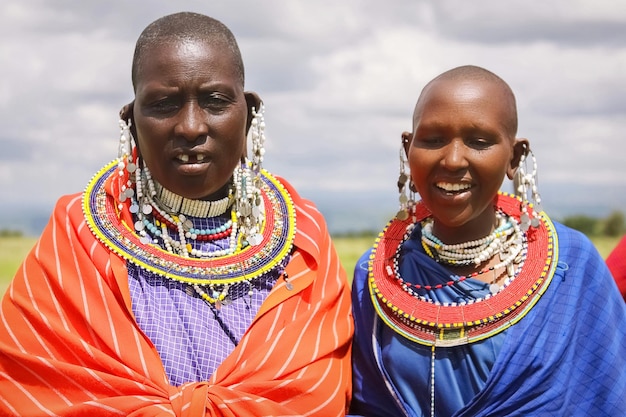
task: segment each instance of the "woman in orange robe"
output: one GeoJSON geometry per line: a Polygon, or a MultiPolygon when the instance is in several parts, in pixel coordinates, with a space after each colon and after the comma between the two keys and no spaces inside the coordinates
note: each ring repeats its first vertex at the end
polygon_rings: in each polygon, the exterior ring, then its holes
{"type": "Polygon", "coordinates": [[[122,109],[119,157],[96,174],[84,193],[61,197],[43,234],[19,270],[2,301],[0,316],[0,415],[31,416],[271,416],[285,415],[344,416],[351,390],[350,345],[352,330],[349,287],[322,217],[312,203],[301,198],[287,182],[261,169],[264,136],[263,105],[255,94],[243,91],[243,64],[232,33],[215,19],[192,13],[179,13],[153,21],[139,38],[133,62],[134,102],[122,109]],[[251,136],[252,161],[246,160],[246,136],[251,136]]]}

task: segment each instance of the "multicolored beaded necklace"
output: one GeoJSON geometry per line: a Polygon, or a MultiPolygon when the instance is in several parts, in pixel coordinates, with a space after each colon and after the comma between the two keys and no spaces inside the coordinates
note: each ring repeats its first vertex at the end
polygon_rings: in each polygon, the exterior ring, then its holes
{"type": "MultiPolygon", "coordinates": [[[[120,195],[119,182],[112,179],[117,175],[118,161],[113,161],[98,172],[90,182],[83,196],[83,209],[88,226],[98,239],[119,256],[145,270],[166,278],[188,284],[207,302],[218,307],[227,300],[229,288],[238,283],[248,283],[252,289],[251,281],[276,268],[282,269],[291,252],[295,235],[295,208],[289,194],[279,181],[264,170],[260,176],[260,189],[265,218],[255,245],[245,243],[241,234],[235,234],[236,244],[233,251],[213,252],[200,258],[185,256],[163,247],[168,245],[157,241],[147,242],[145,233],[140,237],[132,218],[133,193],[127,193],[125,201],[117,201],[112,196],[120,195]]],[[[163,233],[171,222],[164,213],[154,216],[154,226],[158,225],[163,233]]],[[[233,233],[233,219],[225,221],[225,229],[214,234],[233,233]]],[[[189,237],[197,237],[198,231],[188,229],[189,237]]],[[[214,233],[200,230],[200,234],[209,235],[214,233]]],[[[179,224],[185,220],[175,219],[179,224]]]]}
{"type": "MultiPolygon", "coordinates": [[[[429,210],[421,203],[417,203],[413,216],[405,220],[394,219],[390,222],[377,239],[369,261],[368,285],[374,306],[381,319],[392,329],[407,339],[428,346],[455,346],[482,340],[500,332],[519,321],[534,305],[550,283],[556,266],[557,255],[555,251],[556,236],[553,225],[544,213],[539,213],[541,221],[537,228],[527,230],[526,237],[527,244],[524,248],[526,259],[506,287],[489,296],[471,303],[435,303],[423,297],[417,297],[410,291],[399,291],[399,284],[409,287],[398,273],[397,256],[399,250],[415,223],[430,218],[429,210]]],[[[496,209],[520,222],[520,199],[501,192],[495,201],[496,209]]],[[[453,285],[459,279],[452,276],[449,285],[453,285]]],[[[437,284],[428,289],[444,285],[437,284]]]]}
{"type": "MultiPolygon", "coordinates": [[[[512,217],[496,211],[496,218],[499,224],[492,233],[480,239],[457,244],[445,244],[432,233],[433,223],[432,218],[428,218],[422,221],[421,237],[423,250],[438,263],[454,267],[468,265],[478,266],[484,262],[496,256],[500,256],[500,263],[471,274],[471,278],[490,272],[494,272],[494,277],[489,288],[491,294],[497,294],[503,287],[499,285],[497,271],[504,267],[507,277],[503,284],[507,286],[516,275],[515,270],[517,264],[520,268],[526,257],[527,244],[519,223],[512,217]]],[[[412,286],[417,289],[422,288],[429,290],[442,288],[467,280],[467,276],[455,276],[453,280],[447,282],[445,286],[441,285],[427,285],[411,284],[402,280],[396,268],[396,274],[404,290],[411,291],[412,286]]],[[[410,226],[407,230],[406,241],[414,228],[410,226]]],[[[395,259],[399,259],[400,245],[395,259]]],[[[394,262],[397,268],[399,262],[394,262]]]]}
{"type": "MultiPolygon", "coordinates": [[[[392,220],[377,238],[368,265],[368,283],[371,299],[377,314],[386,325],[402,337],[431,348],[430,371],[430,415],[435,417],[435,369],[436,347],[452,347],[483,340],[501,332],[518,322],[531,310],[550,284],[558,261],[557,238],[553,224],[544,212],[530,212],[539,220],[524,232],[524,243],[516,245],[517,249],[509,250],[502,263],[508,264],[513,258],[521,255],[525,259],[513,276],[505,282],[505,286],[480,299],[465,303],[439,303],[418,295],[412,288],[436,289],[454,285],[462,280],[453,276],[446,284],[426,285],[422,286],[405,282],[399,274],[398,257],[402,245],[409,237],[415,225],[429,218],[431,214],[421,201],[414,208],[413,216],[402,217],[392,220]]],[[[521,199],[508,194],[499,193],[495,202],[496,211],[513,219],[515,233],[521,233],[520,216],[529,215],[529,206],[521,213],[521,199]]],[[[493,236],[453,249],[459,254],[466,247],[484,247],[484,254],[491,253],[491,249],[487,249],[496,235],[500,235],[507,227],[497,228],[493,236]]],[[[475,258],[476,251],[470,250],[466,260],[479,265],[482,257],[475,258]]],[[[444,245],[429,235],[426,240],[436,246],[444,245]]],[[[449,264],[454,263],[464,256],[452,255],[449,264]]],[[[470,277],[486,272],[481,270],[470,277]]]]}
{"type": "Polygon", "coordinates": [[[445,244],[432,233],[433,223],[432,219],[427,219],[422,222],[422,243],[424,248],[430,256],[434,258],[437,262],[453,266],[464,265],[479,265],[483,262],[491,258],[498,252],[502,251],[505,245],[510,247],[514,240],[519,240],[518,244],[521,244],[521,239],[507,239],[514,236],[516,238],[521,234],[518,224],[511,218],[502,214],[497,212],[495,217],[498,221],[498,227],[489,235],[477,240],[456,244],[445,244]]]}
{"type": "MultiPolygon", "coordinates": [[[[399,272],[399,262],[402,245],[398,246],[393,263],[393,267],[388,266],[386,269],[388,275],[395,275],[397,282],[401,289],[414,297],[420,298],[423,301],[441,305],[438,301],[433,300],[421,294],[420,290],[426,291],[433,291],[454,286],[470,278],[476,278],[481,275],[489,273],[494,273],[494,278],[489,286],[490,293],[484,298],[488,298],[504,289],[517,275],[521,269],[525,261],[527,252],[527,242],[523,241],[513,247],[503,251],[504,257],[498,264],[491,266],[465,276],[450,275],[450,280],[443,283],[433,284],[419,284],[404,280],[399,272]],[[497,283],[498,279],[496,273],[501,268],[505,268],[506,277],[501,285],[497,283]]],[[[424,250],[433,260],[448,264],[447,262],[441,262],[436,253],[432,253],[433,249],[428,248],[427,244],[423,244],[424,250]]],[[[413,231],[413,227],[409,226],[402,241],[407,240],[413,231]]],[[[450,265],[457,265],[451,261],[450,265]]],[[[483,299],[477,299],[473,301],[479,301],[483,299]]]]}

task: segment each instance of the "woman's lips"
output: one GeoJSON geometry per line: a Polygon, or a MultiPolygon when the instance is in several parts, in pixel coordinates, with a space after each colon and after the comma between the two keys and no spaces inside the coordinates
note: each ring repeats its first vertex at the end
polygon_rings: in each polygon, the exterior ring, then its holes
{"type": "Polygon", "coordinates": [[[437,188],[449,193],[459,193],[469,189],[473,186],[469,183],[453,183],[443,182],[439,182],[437,183],[436,184],[437,188]]]}
{"type": "Polygon", "coordinates": [[[203,162],[206,156],[205,154],[180,154],[175,158],[179,161],[184,164],[191,163],[199,163],[203,162]]]}
{"type": "Polygon", "coordinates": [[[199,154],[180,154],[175,157],[175,161],[177,162],[177,169],[179,173],[186,176],[190,176],[201,175],[205,174],[209,166],[210,159],[209,159],[207,154],[197,153],[199,154]]]}

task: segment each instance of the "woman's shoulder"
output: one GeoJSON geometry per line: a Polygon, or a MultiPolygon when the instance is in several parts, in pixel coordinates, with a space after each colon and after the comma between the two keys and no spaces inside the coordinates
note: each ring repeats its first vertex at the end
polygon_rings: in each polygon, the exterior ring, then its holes
{"type": "Polygon", "coordinates": [[[323,233],[327,233],[327,226],[323,215],[319,210],[314,202],[301,196],[293,185],[287,180],[281,176],[273,175],[273,176],[281,185],[285,189],[295,208],[296,212],[296,225],[298,229],[300,229],[306,226],[307,229],[311,227],[323,233]]]}
{"type": "Polygon", "coordinates": [[[594,244],[586,235],[579,231],[566,226],[558,222],[554,222],[557,240],[555,249],[557,253],[559,268],[571,278],[578,277],[580,282],[585,284],[586,290],[589,290],[589,286],[592,282],[602,288],[609,281],[613,281],[605,262],[594,244]]]}
{"type": "Polygon", "coordinates": [[[313,202],[300,196],[294,187],[286,180],[279,176],[271,175],[282,187],[287,197],[293,205],[294,218],[296,233],[294,243],[295,246],[311,254],[316,260],[321,254],[323,248],[330,244],[330,234],[324,217],[313,202]]]}
{"type": "Polygon", "coordinates": [[[82,221],[84,216],[83,209],[83,197],[84,193],[80,193],[67,194],[59,197],[54,205],[52,215],[52,219],[63,220],[69,216],[74,221],[82,221]]]}
{"type": "Polygon", "coordinates": [[[581,232],[575,229],[569,227],[557,221],[553,221],[558,242],[558,249],[560,253],[572,253],[579,257],[582,254],[591,254],[596,255],[597,251],[591,239],[581,232]]]}
{"type": "Polygon", "coordinates": [[[283,177],[278,175],[270,174],[282,185],[289,195],[293,201],[296,206],[303,206],[310,210],[319,211],[313,201],[307,199],[301,196],[297,190],[287,179],[283,177]]]}

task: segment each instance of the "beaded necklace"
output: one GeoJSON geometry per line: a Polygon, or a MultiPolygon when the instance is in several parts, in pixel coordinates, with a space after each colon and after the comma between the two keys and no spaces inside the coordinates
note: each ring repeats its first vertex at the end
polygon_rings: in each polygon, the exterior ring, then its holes
{"type": "Polygon", "coordinates": [[[432,217],[423,221],[422,230],[422,243],[426,252],[438,262],[454,266],[459,265],[479,265],[510,245],[511,241],[506,238],[514,234],[518,236],[522,233],[510,217],[504,216],[500,213],[496,213],[496,217],[498,221],[499,225],[492,233],[487,236],[477,240],[456,244],[445,244],[432,233],[433,223],[432,217]]]}
{"type": "MultiPolygon", "coordinates": [[[[227,300],[229,287],[239,283],[248,283],[252,289],[251,281],[278,267],[282,271],[292,249],[295,236],[295,208],[289,194],[279,181],[263,170],[259,176],[260,204],[264,215],[260,230],[255,230],[255,244],[247,244],[242,234],[237,233],[236,213],[231,212],[230,227],[231,250],[206,252],[198,252],[184,243],[187,232],[191,238],[191,229],[185,230],[186,216],[182,215],[173,216],[157,204],[138,206],[144,191],[141,181],[137,181],[134,189],[127,183],[116,180],[118,165],[117,161],[113,161],[96,174],[90,182],[83,196],[83,209],[88,226],[97,238],[122,258],[148,271],[169,279],[188,284],[207,302],[218,307],[227,300]],[[165,218],[162,223],[159,219],[160,234],[146,232],[145,220],[151,216],[154,227],[158,217],[165,218]],[[167,224],[176,224],[178,239],[170,235],[167,224]],[[132,216],[139,211],[143,216],[141,222],[133,220],[132,216]],[[118,201],[112,196],[120,196],[118,201]]],[[[152,182],[147,180],[147,188],[153,187],[152,182]]]]}
{"type": "MultiPolygon", "coordinates": [[[[405,291],[398,291],[398,284],[410,287],[397,273],[397,254],[414,223],[428,218],[430,214],[424,204],[420,203],[415,206],[414,216],[406,220],[393,219],[378,237],[370,258],[368,282],[372,300],[378,314],[394,331],[415,342],[430,346],[454,346],[469,343],[489,337],[502,331],[521,319],[536,302],[549,284],[556,266],[555,242],[556,238],[552,224],[544,212],[540,213],[542,221],[538,228],[529,230],[526,234],[527,245],[523,250],[527,257],[517,275],[503,290],[472,303],[443,303],[433,302],[405,291]]],[[[519,221],[519,199],[500,192],[495,203],[498,210],[519,221]]],[[[459,280],[451,279],[447,282],[459,280]]]]}
{"type": "MultiPolygon", "coordinates": [[[[183,226],[186,231],[185,237],[193,240],[208,241],[221,239],[229,235],[232,231],[234,222],[230,219],[223,224],[222,225],[210,228],[194,228],[194,224],[181,215],[181,219],[183,222],[183,226]]],[[[153,222],[146,220],[143,221],[149,229],[156,235],[160,235],[160,228],[162,222],[166,223],[167,227],[171,229],[176,227],[175,223],[168,216],[166,217],[162,215],[158,211],[152,213],[154,217],[153,222]]]]}
{"type": "MultiPolygon", "coordinates": [[[[520,264],[524,261],[525,255],[526,241],[519,224],[514,218],[496,211],[496,217],[499,226],[489,235],[477,240],[456,244],[446,245],[432,233],[433,223],[432,217],[422,221],[422,246],[427,254],[438,263],[454,267],[462,265],[470,265],[477,266],[497,255],[500,255],[500,263],[471,274],[473,278],[485,273],[493,271],[494,276],[489,289],[492,294],[499,292],[502,288],[497,282],[496,270],[504,268],[507,275],[504,285],[505,287],[515,275],[515,264],[520,264]]],[[[445,286],[450,286],[465,280],[467,276],[461,276],[449,281],[445,286]]],[[[414,227],[409,227],[403,240],[407,239],[414,227]]],[[[433,286],[426,285],[427,289],[436,289],[444,287],[439,285],[433,286]]],[[[410,283],[403,283],[403,288],[411,287],[410,283]]],[[[400,281],[404,282],[399,276],[396,263],[396,274],[400,281]]],[[[399,258],[399,247],[395,258],[399,258]]],[[[416,288],[422,288],[418,283],[416,288]]]]}
{"type": "MultiPolygon", "coordinates": [[[[489,290],[492,295],[497,293],[504,289],[514,279],[517,274],[514,267],[514,263],[519,265],[517,271],[520,271],[526,258],[527,248],[527,243],[524,241],[512,248],[498,264],[483,269],[464,276],[451,275],[449,280],[443,283],[435,284],[431,285],[425,284],[412,283],[403,279],[399,272],[399,261],[401,249],[401,245],[399,245],[393,259],[393,266],[387,266],[386,269],[387,274],[395,276],[397,283],[402,290],[414,297],[420,298],[422,301],[431,302],[437,304],[439,303],[431,300],[420,293],[419,290],[432,291],[454,286],[470,278],[476,278],[481,275],[489,273],[495,273],[501,268],[506,268],[507,277],[501,285],[496,283],[497,279],[494,278],[489,286],[489,290]]],[[[412,227],[409,227],[402,241],[406,241],[412,232],[412,227]]],[[[430,257],[435,259],[434,255],[430,257]]],[[[427,250],[427,254],[431,255],[427,250]]]]}
{"type": "Polygon", "coordinates": [[[155,182],[156,200],[169,209],[169,211],[193,217],[215,217],[224,214],[233,201],[232,194],[219,200],[213,201],[191,200],[178,195],[166,189],[159,184],[155,182]]]}
{"type": "Polygon", "coordinates": [[[133,164],[133,170],[128,172],[135,175],[136,198],[131,194],[131,205],[129,209],[135,216],[134,226],[143,243],[159,244],[170,252],[186,257],[218,257],[235,251],[238,244],[237,237],[238,228],[236,214],[232,212],[228,233],[224,233],[224,229],[219,228],[219,233],[210,234],[203,230],[196,230],[193,223],[186,215],[193,216],[197,218],[213,218],[224,214],[233,201],[232,186],[228,196],[216,201],[203,201],[186,199],[166,189],[151,178],[151,174],[147,167],[141,169],[141,164],[133,164]],[[196,240],[199,234],[204,237],[199,240],[212,240],[229,237],[229,244],[228,248],[207,252],[193,246],[189,240],[196,240]]]}
{"type": "MultiPolygon", "coordinates": [[[[417,295],[411,287],[431,289],[455,285],[460,279],[452,279],[446,283],[433,286],[421,286],[407,282],[398,274],[398,255],[403,244],[408,238],[416,224],[430,217],[428,209],[420,202],[415,207],[411,218],[392,220],[377,238],[369,260],[368,273],[368,287],[373,305],[380,319],[391,329],[402,337],[431,348],[430,373],[430,415],[435,416],[435,369],[436,347],[452,347],[483,340],[501,332],[520,321],[533,307],[550,284],[558,261],[558,243],[553,224],[544,212],[534,213],[540,221],[536,228],[528,229],[524,235],[525,242],[520,253],[526,258],[504,288],[475,301],[464,303],[439,303],[417,295]]],[[[510,217],[519,225],[520,219],[520,198],[500,192],[495,201],[496,210],[510,217]]]]}

